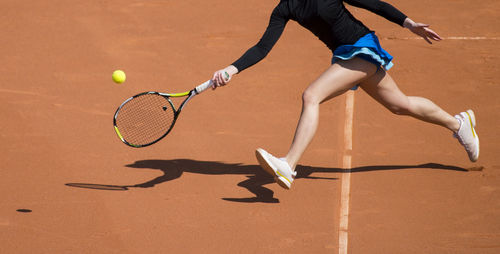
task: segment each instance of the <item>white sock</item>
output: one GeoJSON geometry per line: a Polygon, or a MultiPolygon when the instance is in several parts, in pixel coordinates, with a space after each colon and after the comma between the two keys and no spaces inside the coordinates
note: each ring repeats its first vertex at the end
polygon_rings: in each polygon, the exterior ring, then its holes
{"type": "Polygon", "coordinates": [[[459,128],[456,132],[457,134],[458,132],[462,127],[463,123],[463,119],[461,117],[457,117],[456,115],[455,119],[456,118],[459,124],[459,128]]]}

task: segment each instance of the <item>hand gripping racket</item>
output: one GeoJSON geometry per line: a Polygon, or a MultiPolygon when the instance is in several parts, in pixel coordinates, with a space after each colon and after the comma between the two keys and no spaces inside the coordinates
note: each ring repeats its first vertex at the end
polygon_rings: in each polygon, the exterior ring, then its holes
{"type": "Polygon", "coordinates": [[[190,99],[204,91],[208,88],[212,86],[212,80],[209,80],[189,91],[181,93],[173,93],[173,94],[154,92],[146,92],[138,94],[124,101],[115,112],[113,122],[116,133],[122,142],[129,146],[137,148],[149,146],[159,141],[167,135],[172,129],[182,109],[190,99]],[[177,110],[170,98],[173,97],[187,97],[180,105],[177,110]]]}

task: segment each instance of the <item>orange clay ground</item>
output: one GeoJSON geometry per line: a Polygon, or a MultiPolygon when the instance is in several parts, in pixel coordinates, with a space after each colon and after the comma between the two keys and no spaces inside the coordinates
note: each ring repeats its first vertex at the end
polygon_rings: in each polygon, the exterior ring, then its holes
{"type": "MultiPolygon", "coordinates": [[[[260,146],[280,156],[286,152],[291,141],[299,114],[301,93],[310,82],[329,66],[330,52],[316,38],[295,23],[289,22],[284,34],[269,56],[259,64],[235,76],[229,86],[197,97],[187,105],[172,133],[158,144],[144,149],[128,148],[117,139],[112,126],[112,116],[117,106],[128,97],[141,91],[183,92],[209,79],[214,71],[231,63],[260,38],[276,0],[226,1],[165,0],[143,1],[92,0],[88,1],[32,1],[2,0],[0,4],[1,47],[0,90],[1,134],[0,161],[0,247],[2,253],[338,253],[339,214],[345,115],[345,96],[340,97],[322,105],[318,134],[300,162],[298,178],[290,191],[283,190],[258,167],[253,150],[260,146]],[[111,72],[122,68],[129,78],[120,85],[111,82],[111,72]]],[[[406,117],[394,116],[360,90],[355,93],[348,253],[500,253],[500,150],[499,119],[500,4],[497,0],[389,1],[416,21],[428,23],[446,40],[429,45],[405,30],[366,11],[352,8],[354,14],[377,32],[382,44],[395,58],[395,67],[389,71],[405,93],[429,98],[452,114],[471,108],[476,112],[482,155],[477,163],[470,163],[463,149],[447,130],[406,117]]]]}

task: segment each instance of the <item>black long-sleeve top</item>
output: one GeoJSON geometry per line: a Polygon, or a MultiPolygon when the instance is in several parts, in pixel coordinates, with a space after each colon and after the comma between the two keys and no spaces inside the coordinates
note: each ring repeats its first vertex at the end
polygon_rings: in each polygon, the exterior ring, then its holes
{"type": "Polygon", "coordinates": [[[269,52],[278,40],[289,20],[294,20],[317,36],[333,52],[339,45],[353,44],[362,37],[371,31],[360,21],[355,18],[346,8],[342,2],[345,2],[353,6],[363,8],[383,17],[394,23],[398,24],[402,26],[407,16],[391,5],[385,2],[377,0],[281,0],[274,9],[271,15],[268,27],[257,44],[248,50],[236,61],[232,65],[236,67],[240,72],[262,60],[269,52]]]}

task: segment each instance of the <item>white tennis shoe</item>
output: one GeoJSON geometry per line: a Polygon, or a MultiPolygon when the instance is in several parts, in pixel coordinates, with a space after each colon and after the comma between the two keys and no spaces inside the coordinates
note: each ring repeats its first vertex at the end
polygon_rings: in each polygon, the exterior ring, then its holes
{"type": "Polygon", "coordinates": [[[282,187],[286,189],[290,189],[291,185],[293,182],[297,172],[293,171],[290,166],[284,158],[277,158],[267,152],[263,148],[258,148],[255,153],[258,161],[261,167],[272,176],[273,176],[276,182],[282,187]]]}
{"type": "Polygon", "coordinates": [[[460,122],[460,127],[458,131],[454,133],[454,137],[458,139],[458,140],[464,147],[468,154],[469,158],[472,162],[477,162],[479,155],[479,139],[477,134],[475,130],[476,122],[475,116],[473,110],[467,110],[466,112],[462,112],[454,117],[460,122]]]}

